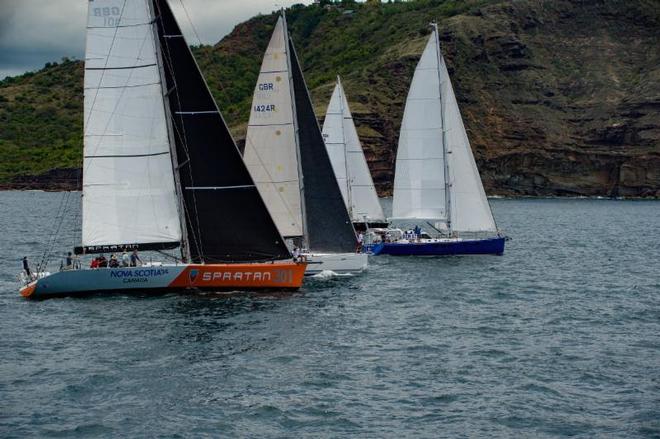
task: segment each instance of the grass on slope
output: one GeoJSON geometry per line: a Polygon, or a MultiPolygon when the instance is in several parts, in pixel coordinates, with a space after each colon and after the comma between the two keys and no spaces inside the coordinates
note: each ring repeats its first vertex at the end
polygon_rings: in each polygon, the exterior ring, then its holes
{"type": "Polygon", "coordinates": [[[5,182],[17,175],[37,175],[54,168],[78,168],[82,161],[82,63],[66,59],[59,63],[47,63],[45,68],[35,73],[27,73],[18,77],[8,78],[0,82],[0,183],[5,182]]]}

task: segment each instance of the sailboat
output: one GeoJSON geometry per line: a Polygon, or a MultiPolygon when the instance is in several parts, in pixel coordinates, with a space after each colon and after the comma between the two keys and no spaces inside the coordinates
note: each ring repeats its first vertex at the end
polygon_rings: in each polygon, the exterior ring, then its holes
{"type": "Polygon", "coordinates": [[[271,288],[284,289],[301,287],[306,264],[294,262],[245,165],[166,0],[95,0],[89,2],[84,83],[84,144],[82,210],[82,245],[75,247],[75,254],[88,254],[143,250],[181,249],[181,259],[174,264],[152,263],[137,267],[62,270],[53,274],[41,273],[19,290],[24,297],[44,297],[103,292],[146,292],[197,289],[223,290],[271,288]]]}
{"type": "Polygon", "coordinates": [[[345,203],[354,226],[358,230],[363,230],[370,227],[386,227],[388,223],[382,210],[357,132],[341,82],[339,75],[327,109],[322,132],[330,160],[345,203]]]}
{"type": "Polygon", "coordinates": [[[415,71],[406,102],[399,140],[394,184],[392,224],[414,224],[415,228],[398,235],[394,233],[371,248],[374,254],[409,255],[500,254],[504,252],[505,238],[497,229],[478,171],[450,80],[446,64],[440,49],[437,24],[433,23],[432,33],[415,71]]]}
{"type": "Polygon", "coordinates": [[[356,236],[329,158],[293,44],[288,34],[284,11],[278,19],[264,57],[256,86],[247,130],[244,157],[247,166],[280,232],[296,253],[300,249],[308,263],[307,276],[327,270],[337,273],[352,273],[364,270],[367,265],[367,255],[356,253],[357,242],[356,236]]]}

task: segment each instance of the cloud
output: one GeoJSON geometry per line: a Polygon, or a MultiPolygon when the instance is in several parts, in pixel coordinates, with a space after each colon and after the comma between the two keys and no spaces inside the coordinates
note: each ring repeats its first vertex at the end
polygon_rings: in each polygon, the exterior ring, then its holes
{"type": "MultiPolygon", "coordinates": [[[[84,55],[85,33],[88,0],[0,0],[2,4],[0,8],[0,79],[8,75],[13,75],[40,68],[47,62],[60,60],[64,56],[82,59],[84,55]]],[[[190,44],[214,44],[231,31],[235,25],[259,13],[267,13],[297,3],[310,4],[310,0],[169,0],[171,5],[185,35],[190,44]]]]}

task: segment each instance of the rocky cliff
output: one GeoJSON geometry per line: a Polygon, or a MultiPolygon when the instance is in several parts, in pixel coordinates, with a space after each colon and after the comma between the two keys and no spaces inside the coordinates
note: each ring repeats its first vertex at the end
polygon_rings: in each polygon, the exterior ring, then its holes
{"type": "MultiPolygon", "coordinates": [[[[441,42],[478,165],[488,194],[514,195],[660,196],[660,3],[654,0],[584,0],[580,1],[544,0],[476,1],[422,0],[411,2],[355,4],[349,1],[321,6],[295,6],[287,11],[288,22],[321,120],[337,74],[341,75],[369,163],[381,195],[391,191],[398,132],[409,82],[429,32],[428,21],[438,20],[441,31],[441,42]]],[[[32,177],[53,168],[74,168],[80,163],[81,71],[79,64],[68,62],[0,83],[0,183],[11,186],[44,180],[32,177]],[[27,123],[39,126],[33,130],[26,127],[27,123]],[[49,146],[57,144],[57,155],[49,146]]],[[[277,17],[264,14],[239,25],[218,44],[194,49],[215,96],[238,141],[244,137],[251,97],[262,55],[277,17]]]]}

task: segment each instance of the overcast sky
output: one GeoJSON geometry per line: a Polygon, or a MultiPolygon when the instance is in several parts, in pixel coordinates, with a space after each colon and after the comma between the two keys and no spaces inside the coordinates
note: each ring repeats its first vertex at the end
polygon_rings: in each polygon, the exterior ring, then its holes
{"type": "MultiPolygon", "coordinates": [[[[84,58],[85,29],[88,0],[0,0],[0,79],[43,67],[46,62],[60,60],[63,56],[74,57],[80,59],[84,58]]],[[[169,0],[187,39],[190,44],[200,44],[191,26],[191,22],[202,43],[215,43],[232,30],[235,25],[259,13],[269,13],[274,10],[297,3],[309,4],[312,0],[169,0]],[[190,17],[189,21],[183,9],[181,1],[190,17]]]]}

